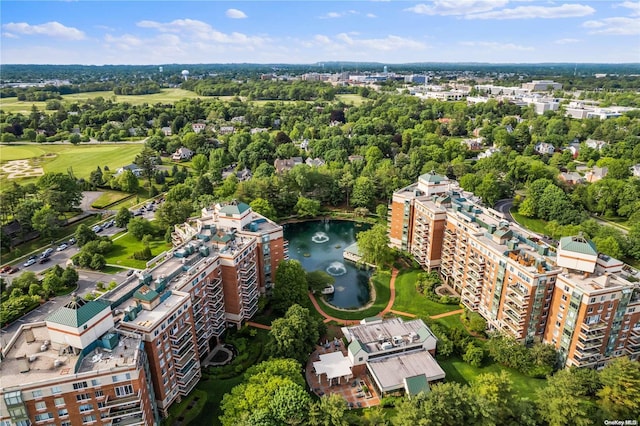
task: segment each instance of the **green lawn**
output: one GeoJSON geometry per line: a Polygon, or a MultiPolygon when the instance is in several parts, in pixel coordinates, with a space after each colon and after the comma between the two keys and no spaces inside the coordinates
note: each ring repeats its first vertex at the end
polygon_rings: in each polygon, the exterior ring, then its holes
{"type": "Polygon", "coordinates": [[[337,100],[342,102],[346,104],[352,104],[355,106],[359,106],[366,102],[368,100],[357,94],[339,94],[335,96],[337,100]]]}
{"type": "Polygon", "coordinates": [[[140,144],[120,144],[107,143],[103,144],[72,145],[68,144],[34,145],[22,145],[18,144],[0,145],[0,162],[3,163],[12,160],[29,159],[32,166],[42,167],[45,172],[60,172],[65,173],[71,168],[77,177],[88,178],[91,171],[95,170],[98,165],[103,169],[107,166],[114,171],[121,166],[131,163],[144,146],[140,144]]]}
{"type": "Polygon", "coordinates": [[[533,398],[535,395],[535,391],[545,386],[547,380],[543,379],[537,379],[528,377],[513,369],[502,366],[496,363],[489,363],[490,360],[485,360],[485,365],[479,368],[474,367],[466,363],[459,358],[455,357],[451,357],[446,359],[438,359],[438,363],[442,367],[446,374],[446,380],[458,382],[464,384],[469,384],[473,382],[478,375],[485,373],[499,373],[505,370],[509,375],[513,383],[513,390],[520,398],[533,398]]]}
{"type": "Polygon", "coordinates": [[[396,295],[395,301],[393,307],[394,310],[415,314],[422,317],[432,316],[460,309],[458,305],[447,305],[431,301],[424,296],[418,293],[415,288],[415,282],[420,271],[416,270],[402,272],[397,276],[395,285],[396,295]]]}
{"type": "Polygon", "coordinates": [[[91,206],[97,209],[101,209],[107,207],[128,197],[131,197],[131,194],[124,193],[119,191],[111,191],[107,190],[94,201],[91,206]]]}
{"type": "MultiPolygon", "coordinates": [[[[119,265],[126,267],[141,269],[146,269],[146,261],[136,260],[132,258],[134,252],[140,251],[144,248],[142,242],[137,240],[133,235],[128,233],[114,241],[111,249],[106,256],[106,260],[108,264],[119,265]]],[[[171,248],[171,244],[166,242],[161,238],[150,241],[150,246],[153,256],[156,256],[162,252],[171,248]]]]}
{"type": "Polygon", "coordinates": [[[201,390],[207,393],[207,401],[201,413],[189,424],[193,426],[216,426],[221,424],[218,418],[222,413],[220,406],[224,394],[230,392],[233,387],[239,384],[243,381],[243,376],[240,375],[229,379],[202,379],[198,384],[196,389],[201,390]]]}
{"type": "Polygon", "coordinates": [[[514,219],[518,224],[531,231],[541,234],[545,235],[547,233],[546,228],[546,221],[540,219],[530,218],[520,215],[515,208],[511,208],[510,212],[514,219]]]}
{"type": "Polygon", "coordinates": [[[337,318],[348,320],[356,320],[378,315],[386,306],[390,297],[390,273],[386,271],[377,271],[371,278],[376,294],[376,299],[372,305],[367,309],[356,311],[350,311],[340,310],[333,308],[325,302],[323,298],[316,296],[319,304],[326,313],[337,318]]]}
{"type": "MultiPolygon", "coordinates": [[[[116,102],[126,102],[135,105],[140,105],[146,103],[152,105],[158,103],[173,103],[176,101],[187,98],[208,98],[205,96],[200,96],[193,92],[177,88],[172,88],[168,89],[164,89],[159,93],[144,95],[114,95],[113,91],[88,92],[71,94],[62,96],[63,102],[69,104],[79,102],[83,102],[89,99],[101,97],[107,100],[113,100],[116,102]]],[[[6,112],[15,113],[20,112],[29,113],[33,104],[40,110],[45,110],[46,102],[20,101],[16,98],[4,98],[0,100],[0,108],[6,112]]]]}

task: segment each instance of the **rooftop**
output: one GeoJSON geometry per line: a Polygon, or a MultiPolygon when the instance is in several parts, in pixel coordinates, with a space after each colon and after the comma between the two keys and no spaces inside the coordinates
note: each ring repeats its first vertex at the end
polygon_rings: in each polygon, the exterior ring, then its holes
{"type": "Polygon", "coordinates": [[[137,361],[137,352],[142,340],[127,332],[126,337],[118,332],[121,336],[120,343],[110,351],[101,348],[95,349],[82,358],[79,352],[67,351],[50,344],[49,334],[44,322],[24,324],[14,336],[4,351],[4,358],[0,364],[1,386],[3,390],[16,386],[53,380],[58,381],[66,376],[72,378],[81,373],[104,371],[119,367],[136,365],[137,361]],[[100,353],[100,357],[92,357],[100,353]]]}
{"type": "Polygon", "coordinates": [[[577,253],[590,255],[597,256],[598,253],[594,243],[590,239],[584,238],[581,234],[577,236],[564,237],[560,239],[559,246],[560,249],[570,251],[577,253]]]}
{"type": "MultiPolygon", "coordinates": [[[[189,294],[187,293],[176,291],[170,291],[171,294],[159,304],[152,310],[141,310],[133,321],[127,322],[127,324],[132,324],[137,328],[141,328],[148,332],[155,327],[169,313],[173,311],[180,305],[190,300],[189,294]]],[[[124,303],[125,307],[128,306],[135,305],[135,301],[132,299],[124,303]]]]}
{"type": "Polygon", "coordinates": [[[367,363],[370,371],[384,392],[404,388],[404,379],[422,375],[425,375],[427,381],[441,380],[445,378],[445,372],[427,350],[420,350],[403,354],[372,360],[367,363]]]}
{"type": "Polygon", "coordinates": [[[388,342],[395,346],[405,346],[413,344],[421,344],[430,337],[436,338],[423,321],[418,319],[405,322],[400,318],[395,318],[388,320],[378,321],[347,327],[343,331],[348,340],[360,345],[361,349],[369,353],[374,353],[386,349],[383,345],[388,342]]]}
{"type": "Polygon", "coordinates": [[[89,321],[110,305],[100,300],[87,301],[79,297],[74,296],[70,302],[53,312],[45,319],[46,321],[77,328],[89,321]]]}
{"type": "Polygon", "coordinates": [[[220,214],[231,215],[237,215],[242,214],[248,210],[250,206],[242,202],[233,201],[233,202],[223,205],[220,209],[220,214]]]}

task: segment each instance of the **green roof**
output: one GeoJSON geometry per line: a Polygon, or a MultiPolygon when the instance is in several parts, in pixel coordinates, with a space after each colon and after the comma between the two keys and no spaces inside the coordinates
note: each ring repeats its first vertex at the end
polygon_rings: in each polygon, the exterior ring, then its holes
{"type": "Polygon", "coordinates": [[[357,242],[354,242],[354,243],[348,246],[344,249],[345,252],[353,254],[358,256],[362,256],[362,255],[359,249],[357,242]]]}
{"type": "Polygon", "coordinates": [[[360,351],[366,352],[366,350],[362,343],[357,340],[359,339],[355,339],[349,344],[348,348],[348,352],[352,354],[355,357],[360,351]]]}
{"type": "Polygon", "coordinates": [[[495,231],[495,235],[499,237],[500,238],[509,238],[513,236],[513,232],[510,229],[502,228],[495,231]]]}
{"type": "Polygon", "coordinates": [[[248,210],[250,206],[242,202],[232,202],[234,203],[227,204],[220,209],[220,212],[227,215],[236,215],[241,214],[248,210]]]}
{"type": "Polygon", "coordinates": [[[581,235],[576,236],[564,237],[560,239],[559,246],[560,249],[578,253],[597,256],[598,252],[596,248],[594,243],[589,239],[585,238],[581,235]]]}
{"type": "Polygon", "coordinates": [[[109,304],[98,300],[88,301],[78,297],[73,299],[64,306],[55,311],[46,318],[45,321],[77,328],[83,325],[96,316],[106,308],[110,306],[109,304]]]}
{"type": "Polygon", "coordinates": [[[439,183],[448,179],[445,177],[437,174],[433,171],[430,172],[425,174],[424,174],[419,177],[420,180],[430,183],[439,183]]]}
{"type": "Polygon", "coordinates": [[[404,378],[406,393],[410,396],[414,396],[422,392],[426,393],[430,392],[430,387],[427,378],[425,374],[421,374],[415,376],[404,378]]]}
{"type": "Polygon", "coordinates": [[[143,301],[147,302],[151,302],[153,300],[157,297],[158,297],[158,293],[156,291],[145,285],[144,285],[135,291],[133,296],[137,299],[143,301]]]}
{"type": "Polygon", "coordinates": [[[232,235],[227,233],[221,235],[215,234],[217,235],[213,236],[212,240],[216,242],[221,242],[226,243],[233,239],[232,235]]]}

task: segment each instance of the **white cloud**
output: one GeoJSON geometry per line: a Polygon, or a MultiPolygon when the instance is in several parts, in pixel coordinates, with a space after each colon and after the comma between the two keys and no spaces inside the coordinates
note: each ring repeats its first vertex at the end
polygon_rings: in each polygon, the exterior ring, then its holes
{"type": "Polygon", "coordinates": [[[566,44],[570,44],[580,42],[581,40],[573,38],[562,38],[564,39],[559,39],[554,41],[553,43],[556,44],[562,45],[566,44]]]}
{"type": "Polygon", "coordinates": [[[24,22],[18,23],[8,23],[3,25],[4,29],[13,34],[32,35],[40,35],[71,40],[81,40],[85,38],[85,33],[73,27],[68,27],[56,21],[52,21],[43,24],[33,25],[24,22]]]}
{"type": "Polygon", "coordinates": [[[372,13],[367,13],[366,16],[368,18],[377,18],[377,15],[376,15],[372,13]]]}
{"type": "Polygon", "coordinates": [[[631,9],[631,16],[640,16],[640,2],[634,1],[626,1],[622,3],[619,6],[631,9]]]}
{"type": "Polygon", "coordinates": [[[316,35],[314,38],[314,40],[321,44],[330,44],[331,42],[330,38],[328,36],[324,35],[316,35]]]}
{"type": "Polygon", "coordinates": [[[6,38],[11,38],[13,39],[20,38],[14,34],[8,32],[4,32],[3,31],[2,36],[6,38]]]}
{"type": "Polygon", "coordinates": [[[482,12],[490,11],[497,8],[505,6],[509,0],[434,0],[429,4],[418,4],[403,10],[418,14],[429,15],[465,15],[482,12]]]}
{"type": "Polygon", "coordinates": [[[464,18],[469,19],[531,19],[535,18],[540,19],[549,19],[562,18],[581,17],[593,14],[596,10],[588,5],[572,4],[564,4],[560,6],[519,6],[514,8],[497,10],[479,13],[467,14],[464,18]]]}
{"type": "Polygon", "coordinates": [[[486,41],[464,41],[459,43],[464,46],[476,47],[480,47],[493,50],[506,50],[527,51],[531,51],[535,48],[528,46],[524,46],[511,43],[488,42],[486,41]]]}
{"type": "Polygon", "coordinates": [[[227,10],[225,14],[228,18],[237,19],[242,19],[247,18],[247,16],[243,11],[236,9],[232,8],[227,10]]]}
{"type": "Polygon", "coordinates": [[[337,12],[335,11],[329,12],[319,17],[321,19],[335,19],[344,17],[352,15],[359,15],[359,12],[355,10],[349,10],[345,11],[337,12]]]}
{"type": "Polygon", "coordinates": [[[620,17],[612,17],[599,20],[593,20],[587,21],[582,24],[583,27],[591,29],[590,34],[609,35],[640,35],[640,18],[620,17]]]}
{"type": "Polygon", "coordinates": [[[211,42],[223,44],[232,44],[243,45],[250,48],[262,45],[270,39],[257,36],[248,36],[240,32],[224,33],[215,29],[208,24],[202,21],[190,19],[178,19],[173,21],[165,23],[154,21],[145,20],[137,23],[138,27],[155,29],[162,33],[175,33],[194,41],[207,42],[211,42]]]}

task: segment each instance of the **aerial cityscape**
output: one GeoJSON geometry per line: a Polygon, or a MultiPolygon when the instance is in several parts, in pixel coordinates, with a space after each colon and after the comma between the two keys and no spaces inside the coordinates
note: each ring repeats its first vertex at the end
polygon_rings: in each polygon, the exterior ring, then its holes
{"type": "Polygon", "coordinates": [[[638,425],[640,411],[640,3],[629,1],[460,0],[372,1],[331,2],[246,1],[186,2],[4,1],[0,11],[0,426],[151,425],[277,426],[282,425],[370,426],[459,425],[638,425]]]}

